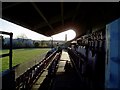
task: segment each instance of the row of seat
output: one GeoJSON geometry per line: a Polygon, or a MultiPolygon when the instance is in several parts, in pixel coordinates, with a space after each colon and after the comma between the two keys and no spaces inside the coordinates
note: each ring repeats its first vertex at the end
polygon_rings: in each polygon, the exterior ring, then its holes
{"type": "Polygon", "coordinates": [[[99,33],[98,31],[96,35],[96,32],[93,33],[88,35],[88,36],[86,35],[82,37],[77,40],[77,44],[74,44],[74,50],[73,48],[68,50],[69,53],[71,57],[72,57],[75,64],[75,67],[77,67],[77,69],[80,73],[83,79],[87,78],[87,82],[89,82],[89,83],[90,87],[99,86],[103,87],[102,86],[104,85],[100,82],[104,82],[102,81],[104,76],[104,74],[103,76],[104,72],[105,52],[105,36],[104,31],[100,31],[99,33]],[[94,85],[90,85],[92,82],[93,84],[94,85]],[[97,35],[98,35],[99,36],[94,36],[97,35]]]}

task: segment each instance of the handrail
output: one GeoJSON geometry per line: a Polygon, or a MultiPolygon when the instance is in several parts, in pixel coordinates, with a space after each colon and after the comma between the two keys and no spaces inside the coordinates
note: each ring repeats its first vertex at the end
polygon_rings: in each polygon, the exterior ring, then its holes
{"type": "Polygon", "coordinates": [[[4,54],[0,55],[0,58],[5,57],[11,55],[8,53],[6,54],[4,54]]]}
{"type": "Polygon", "coordinates": [[[5,34],[10,36],[10,46],[9,53],[8,54],[4,54],[0,55],[0,58],[4,57],[9,56],[9,69],[12,70],[12,41],[13,33],[11,32],[0,31],[1,34],[5,34]]]}
{"type": "Polygon", "coordinates": [[[11,32],[0,31],[1,34],[12,35],[14,34],[11,32]]]}
{"type": "MultiPolygon", "coordinates": [[[[1,58],[9,56],[9,70],[2,72],[2,89],[4,90],[8,90],[9,89],[14,90],[15,88],[15,74],[14,70],[12,66],[12,41],[13,33],[9,32],[11,33],[8,32],[0,31],[0,34],[5,34],[10,36],[10,42],[9,53],[4,54],[0,55],[0,59],[1,58]]],[[[2,37],[3,37],[3,36],[2,35],[2,37]]]]}

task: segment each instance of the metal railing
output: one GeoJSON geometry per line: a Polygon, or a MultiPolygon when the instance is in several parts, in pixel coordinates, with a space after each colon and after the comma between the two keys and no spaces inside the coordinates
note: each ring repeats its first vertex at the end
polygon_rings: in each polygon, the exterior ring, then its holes
{"type": "MultiPolygon", "coordinates": [[[[10,40],[9,53],[4,54],[0,55],[0,59],[1,58],[9,56],[9,70],[7,70],[3,72],[2,73],[2,90],[12,89],[13,90],[15,89],[15,72],[12,66],[12,41],[13,33],[6,32],[2,31],[0,31],[0,35],[1,34],[9,35],[10,36],[10,40]]],[[[3,43],[3,42],[2,41],[2,43],[3,43]]]]}
{"type": "Polygon", "coordinates": [[[0,55],[0,58],[4,57],[9,56],[9,69],[12,70],[12,41],[13,33],[6,32],[2,31],[0,31],[0,34],[5,34],[10,36],[10,44],[9,53],[0,55]]]}
{"type": "Polygon", "coordinates": [[[17,90],[23,88],[29,90],[33,87],[32,86],[40,76],[46,68],[54,58],[54,57],[57,52],[58,51],[54,51],[50,56],[40,61],[39,63],[34,66],[30,68],[29,67],[27,71],[26,69],[26,72],[21,75],[17,78],[16,77],[15,83],[16,81],[16,88],[17,90]]]}

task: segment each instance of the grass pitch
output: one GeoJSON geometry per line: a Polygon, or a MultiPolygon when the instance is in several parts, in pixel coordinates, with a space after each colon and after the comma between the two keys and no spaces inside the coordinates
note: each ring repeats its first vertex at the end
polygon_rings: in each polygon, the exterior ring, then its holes
{"type": "MultiPolygon", "coordinates": [[[[48,53],[46,52],[50,50],[51,49],[42,49],[44,48],[40,49],[36,48],[38,49],[13,49],[13,58],[11,59],[13,59],[12,63],[13,61],[12,65],[15,66],[15,65],[23,63],[33,59],[38,56],[39,56],[44,53],[48,53]]],[[[9,57],[5,57],[1,59],[0,58],[0,62],[2,62],[2,71],[8,69],[9,67],[9,57]]],[[[7,50],[2,50],[2,52],[0,52],[0,54],[4,54],[10,52],[7,50]]]]}

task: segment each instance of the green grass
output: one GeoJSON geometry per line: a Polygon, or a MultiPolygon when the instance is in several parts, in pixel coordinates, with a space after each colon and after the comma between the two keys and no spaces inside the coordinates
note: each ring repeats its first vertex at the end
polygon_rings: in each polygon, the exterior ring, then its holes
{"type": "MultiPolygon", "coordinates": [[[[14,49],[13,52],[13,66],[17,65],[18,64],[26,62],[33,59],[41,54],[45,53],[49,50],[51,49],[14,49]]],[[[2,71],[6,69],[8,69],[9,65],[9,57],[5,57],[3,58],[2,59],[2,71]]],[[[8,53],[8,50],[2,50],[2,53],[8,53]]],[[[1,51],[0,53],[1,55],[1,51]]]]}

